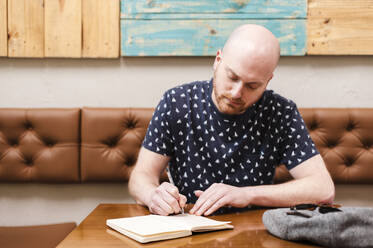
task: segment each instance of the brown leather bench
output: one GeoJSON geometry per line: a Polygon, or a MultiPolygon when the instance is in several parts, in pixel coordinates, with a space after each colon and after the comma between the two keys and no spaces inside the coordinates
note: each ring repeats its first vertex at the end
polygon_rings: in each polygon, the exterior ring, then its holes
{"type": "MultiPolygon", "coordinates": [[[[137,156],[149,122],[154,109],[118,109],[82,108],[81,175],[81,181],[120,181],[127,180],[135,164],[137,156]]],[[[336,184],[373,184],[373,109],[299,109],[302,115],[312,138],[324,159],[327,166],[336,184]]],[[[291,179],[284,166],[279,166],[276,172],[275,182],[281,182],[291,179]]]]}
{"type": "MultiPolygon", "coordinates": [[[[10,182],[14,183],[23,182],[56,183],[79,182],[79,131],[80,109],[0,109],[0,182],[10,182]]],[[[76,227],[76,223],[67,222],[54,224],[31,226],[4,226],[0,227],[0,247],[14,248],[29,247],[48,248],[55,247],[61,241],[76,227]]]]}
{"type": "MultiPolygon", "coordinates": [[[[153,112],[153,108],[72,108],[70,109],[0,109],[0,182],[15,183],[78,183],[101,182],[123,182],[127,181],[136,162],[137,156],[149,122],[153,112]]],[[[336,198],[359,205],[358,197],[369,200],[369,204],[373,204],[370,188],[373,183],[373,109],[300,109],[308,129],[320,152],[323,157],[337,187],[336,198]],[[338,185],[342,186],[339,191],[338,185]]],[[[285,170],[283,166],[279,166],[276,172],[275,182],[282,182],[290,179],[289,173],[285,170]]],[[[17,232],[11,227],[1,227],[0,235],[10,231],[16,233],[15,238],[29,235],[25,232],[17,232]]],[[[32,236],[44,238],[46,229],[30,228],[35,231],[32,236]]],[[[59,229],[55,229],[57,233],[64,233],[59,229]]]]}
{"type": "Polygon", "coordinates": [[[76,223],[60,223],[56,224],[42,225],[34,226],[0,227],[0,247],[9,248],[48,248],[55,247],[76,227],[76,223]]]}

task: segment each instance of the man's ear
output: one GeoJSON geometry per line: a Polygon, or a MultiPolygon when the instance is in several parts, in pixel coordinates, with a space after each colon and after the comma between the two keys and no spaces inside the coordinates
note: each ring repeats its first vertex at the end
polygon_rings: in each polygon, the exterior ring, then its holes
{"type": "Polygon", "coordinates": [[[213,66],[214,71],[216,70],[217,66],[221,61],[221,52],[220,48],[217,52],[213,66]]]}
{"type": "Polygon", "coordinates": [[[272,73],[268,81],[267,80],[266,88],[273,77],[274,76],[273,73],[272,73]]]}

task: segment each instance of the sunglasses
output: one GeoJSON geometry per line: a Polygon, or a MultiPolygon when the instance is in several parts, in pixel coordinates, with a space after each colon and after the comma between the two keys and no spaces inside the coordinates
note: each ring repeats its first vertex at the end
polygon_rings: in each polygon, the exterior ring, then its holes
{"type": "Polygon", "coordinates": [[[317,207],[319,212],[319,213],[324,214],[332,212],[342,212],[341,208],[340,210],[341,205],[335,204],[300,204],[290,207],[290,211],[285,214],[290,215],[292,215],[299,216],[307,218],[309,218],[313,217],[303,212],[296,211],[299,210],[305,210],[314,211],[317,207]]]}

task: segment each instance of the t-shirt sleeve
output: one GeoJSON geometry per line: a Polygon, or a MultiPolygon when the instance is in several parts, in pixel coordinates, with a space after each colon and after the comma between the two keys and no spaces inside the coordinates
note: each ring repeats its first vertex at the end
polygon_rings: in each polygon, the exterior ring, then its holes
{"type": "Polygon", "coordinates": [[[163,96],[157,107],[156,107],[151,120],[148,127],[145,138],[142,144],[143,147],[154,152],[167,156],[171,156],[174,152],[174,148],[171,129],[172,117],[172,110],[171,101],[169,101],[169,94],[166,92],[163,96]]]}
{"type": "Polygon", "coordinates": [[[282,119],[282,125],[284,128],[282,134],[282,142],[281,146],[280,153],[281,160],[279,164],[284,164],[287,168],[289,170],[295,167],[303,162],[319,153],[314,144],[310,136],[303,119],[300,114],[294,102],[290,105],[288,105],[284,115],[282,119]]]}

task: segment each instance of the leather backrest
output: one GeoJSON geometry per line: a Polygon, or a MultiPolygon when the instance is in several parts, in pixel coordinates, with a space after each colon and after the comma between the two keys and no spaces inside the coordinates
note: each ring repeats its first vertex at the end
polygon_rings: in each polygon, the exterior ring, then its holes
{"type": "Polygon", "coordinates": [[[80,109],[0,109],[0,182],[51,182],[55,183],[66,182],[79,182],[79,133],[80,109]]]}
{"type": "Polygon", "coordinates": [[[82,182],[96,182],[100,181],[113,182],[123,182],[128,180],[131,172],[137,160],[138,153],[145,135],[147,128],[153,113],[153,109],[149,108],[138,108],[134,109],[128,108],[83,108],[82,111],[81,172],[82,182]]]}
{"type": "MultiPolygon", "coordinates": [[[[320,152],[335,183],[362,183],[373,184],[373,109],[351,108],[352,109],[315,108],[313,109],[300,109],[301,114],[306,123],[308,129],[312,138],[320,152]]],[[[290,176],[283,165],[277,171],[275,181],[278,182],[289,180],[290,176]]]]}
{"type": "MultiPolygon", "coordinates": [[[[134,166],[148,125],[153,113],[153,108],[82,108],[80,121],[80,109],[0,109],[0,182],[80,182],[122,182],[127,181],[134,166]],[[79,161],[79,142],[81,138],[81,155],[79,161]]],[[[325,161],[327,167],[336,183],[373,183],[373,109],[316,109],[300,109],[311,136],[325,161]]],[[[292,178],[283,166],[279,166],[276,170],[275,182],[283,182],[292,178]]]]}
{"type": "MultiPolygon", "coordinates": [[[[135,162],[150,119],[152,115],[153,109],[115,109],[87,108],[82,111],[82,175],[83,181],[118,181],[127,180],[135,162]]],[[[336,183],[373,183],[373,109],[300,109],[310,134],[326,163],[327,167],[336,183]]],[[[283,182],[292,178],[283,166],[279,166],[276,171],[275,182],[283,182]]]]}

